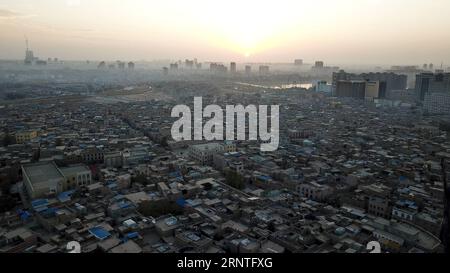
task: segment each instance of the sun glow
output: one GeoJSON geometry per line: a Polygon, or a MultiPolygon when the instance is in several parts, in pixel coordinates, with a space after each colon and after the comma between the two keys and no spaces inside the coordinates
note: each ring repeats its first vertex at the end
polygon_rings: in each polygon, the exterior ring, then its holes
{"type": "Polygon", "coordinates": [[[33,48],[39,56],[58,57],[71,60],[90,59],[173,59],[196,58],[208,61],[290,61],[295,58],[322,59],[329,63],[348,62],[398,63],[425,62],[441,62],[449,59],[450,37],[442,34],[448,32],[450,18],[441,15],[442,11],[450,9],[450,0],[427,1],[423,0],[235,0],[129,0],[125,1],[117,0],[0,0],[0,58],[23,58],[24,34],[28,37],[33,48]],[[423,14],[420,22],[412,14],[423,14]]]}
{"type": "Polygon", "coordinates": [[[258,1],[250,0],[244,1],[230,0],[228,1],[211,1],[205,2],[204,7],[208,12],[203,18],[206,29],[209,32],[208,37],[212,37],[211,42],[220,47],[226,48],[242,56],[247,57],[270,48],[277,44],[277,38],[281,36],[286,32],[294,27],[293,20],[292,11],[284,9],[285,6],[273,1],[258,1]]]}

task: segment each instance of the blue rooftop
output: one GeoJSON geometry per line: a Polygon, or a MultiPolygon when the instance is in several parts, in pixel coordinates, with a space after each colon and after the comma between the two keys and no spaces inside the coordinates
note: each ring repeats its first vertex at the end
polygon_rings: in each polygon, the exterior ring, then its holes
{"type": "Polygon", "coordinates": [[[126,233],[126,238],[131,239],[133,239],[139,237],[139,233],[137,232],[131,232],[127,234],[126,233]]]}
{"type": "Polygon", "coordinates": [[[124,202],[119,202],[118,205],[121,209],[125,209],[130,207],[133,205],[129,202],[122,201],[124,202]]]}
{"type": "Polygon", "coordinates": [[[186,204],[186,200],[184,198],[180,198],[176,200],[176,202],[179,206],[184,207],[186,204]]]}
{"type": "Polygon", "coordinates": [[[34,208],[42,206],[45,206],[49,204],[48,199],[36,199],[31,202],[32,207],[34,208]]]}
{"type": "Polygon", "coordinates": [[[109,237],[111,234],[103,228],[98,226],[90,229],[89,228],[89,232],[94,235],[97,239],[103,240],[109,237]]]}
{"type": "Polygon", "coordinates": [[[20,217],[22,220],[26,220],[32,216],[32,214],[25,210],[18,210],[18,213],[20,217]]]}
{"type": "Polygon", "coordinates": [[[169,175],[169,176],[174,177],[181,177],[182,176],[180,171],[174,171],[176,172],[171,172],[169,175]]]}
{"type": "Polygon", "coordinates": [[[117,195],[112,198],[113,200],[118,201],[125,198],[124,195],[120,194],[117,195]]]}
{"type": "Polygon", "coordinates": [[[58,210],[57,208],[45,208],[47,209],[43,209],[39,211],[41,215],[48,217],[52,217],[55,216],[55,215],[58,210]]]}
{"type": "Polygon", "coordinates": [[[57,198],[58,198],[59,201],[62,202],[70,201],[71,199],[71,195],[76,191],[72,190],[70,191],[68,191],[60,193],[57,198]]]}
{"type": "Polygon", "coordinates": [[[396,202],[396,204],[403,207],[407,207],[412,209],[416,209],[418,208],[415,202],[408,200],[400,200],[396,202]]]}
{"type": "Polygon", "coordinates": [[[258,178],[262,180],[267,181],[271,179],[271,177],[264,175],[259,175],[258,178]]]}
{"type": "Polygon", "coordinates": [[[111,189],[112,189],[117,187],[117,183],[111,183],[106,186],[111,189]]]}

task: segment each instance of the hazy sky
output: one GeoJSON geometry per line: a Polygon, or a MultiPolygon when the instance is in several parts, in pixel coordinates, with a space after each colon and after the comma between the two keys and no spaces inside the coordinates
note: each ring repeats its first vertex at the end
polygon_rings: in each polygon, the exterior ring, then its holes
{"type": "Polygon", "coordinates": [[[329,64],[343,63],[368,64],[403,64],[442,63],[450,65],[450,0],[266,0],[111,0],[0,0],[0,59],[23,59],[25,45],[23,36],[27,36],[36,55],[42,58],[57,57],[61,59],[98,60],[138,60],[198,58],[203,61],[256,61],[290,62],[297,58],[302,58],[306,61],[323,60],[329,64]]]}

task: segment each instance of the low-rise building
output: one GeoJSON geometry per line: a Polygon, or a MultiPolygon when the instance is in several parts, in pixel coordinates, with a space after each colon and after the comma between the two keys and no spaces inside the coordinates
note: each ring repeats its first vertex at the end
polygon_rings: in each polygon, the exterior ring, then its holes
{"type": "Polygon", "coordinates": [[[22,165],[22,169],[24,186],[28,194],[32,199],[44,197],[57,194],[71,189],[75,189],[84,186],[90,185],[92,181],[91,172],[85,165],[76,165],[60,168],[53,162],[39,162],[30,164],[22,165]]]}

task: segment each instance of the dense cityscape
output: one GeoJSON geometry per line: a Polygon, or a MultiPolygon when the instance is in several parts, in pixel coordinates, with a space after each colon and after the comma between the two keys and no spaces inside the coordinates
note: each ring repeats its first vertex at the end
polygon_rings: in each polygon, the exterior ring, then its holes
{"type": "Polygon", "coordinates": [[[450,158],[450,144],[448,140],[450,105],[450,73],[432,65],[380,68],[373,72],[351,69],[352,74],[319,61],[309,64],[297,59],[291,64],[245,64],[201,63],[196,60],[176,61],[161,67],[160,63],[110,62],[67,62],[51,59],[38,62],[27,47],[24,61],[1,62],[1,181],[0,252],[68,252],[67,243],[79,241],[82,252],[149,253],[365,253],[368,242],[377,241],[384,252],[444,252],[445,246],[441,232],[445,225],[445,159],[450,158]],[[280,145],[275,152],[261,152],[257,141],[174,141],[171,136],[171,109],[178,104],[191,105],[197,96],[203,97],[203,104],[280,105],[280,145]]]}
{"type": "Polygon", "coordinates": [[[0,255],[17,270],[24,265],[60,270],[106,270],[106,264],[119,271],[153,270],[189,272],[218,271],[280,271],[280,267],[301,271],[311,264],[314,272],[329,266],[333,272],[339,267],[359,270],[396,271],[387,261],[398,263],[402,271],[434,266],[450,252],[450,21],[448,0],[232,0],[222,1],[200,0],[118,0],[0,0],[0,255]]]}

